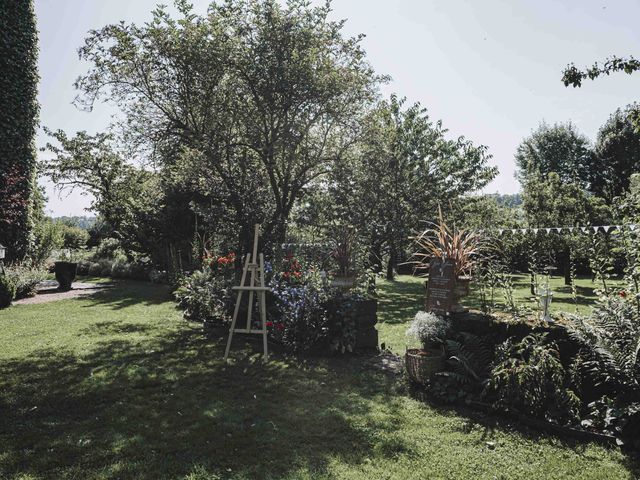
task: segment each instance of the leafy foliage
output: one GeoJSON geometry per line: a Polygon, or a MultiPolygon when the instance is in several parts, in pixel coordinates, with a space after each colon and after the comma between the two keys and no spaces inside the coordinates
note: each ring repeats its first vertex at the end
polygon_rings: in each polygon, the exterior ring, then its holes
{"type": "Polygon", "coordinates": [[[0,126],[0,208],[0,243],[8,247],[8,260],[21,259],[27,254],[31,243],[32,211],[34,207],[35,173],[36,162],[33,142],[36,129],[38,112],[37,95],[38,74],[37,69],[37,32],[32,0],[19,2],[3,1],[0,5],[0,29],[3,33],[0,39],[0,69],[3,73],[0,79],[0,126]]]}
{"type": "Polygon", "coordinates": [[[4,275],[0,275],[0,308],[4,308],[8,307],[15,298],[16,290],[16,285],[14,281],[11,277],[4,275]]]}
{"type": "Polygon", "coordinates": [[[46,279],[47,271],[40,265],[31,263],[27,261],[20,264],[15,264],[5,268],[7,276],[15,286],[15,293],[14,298],[17,299],[28,297],[35,295],[37,285],[41,282],[46,279]]]}
{"type": "Polygon", "coordinates": [[[415,316],[406,332],[407,336],[420,341],[424,348],[435,345],[443,344],[451,328],[451,322],[447,319],[430,312],[419,311],[415,316]]]}
{"type": "Polygon", "coordinates": [[[485,245],[483,237],[477,232],[449,227],[443,217],[441,209],[439,211],[439,220],[414,238],[418,251],[413,254],[411,262],[414,266],[414,270],[423,274],[428,274],[431,258],[449,259],[455,261],[455,276],[470,275],[475,264],[485,245]]]}
{"type": "Polygon", "coordinates": [[[532,175],[543,178],[553,171],[560,177],[562,182],[574,183],[584,187],[588,186],[591,170],[596,167],[589,139],[578,131],[572,123],[549,125],[543,122],[531,135],[523,140],[517,148],[515,158],[518,178],[523,181],[532,175]]]}
{"type": "Polygon", "coordinates": [[[621,196],[629,189],[631,175],[640,171],[640,129],[636,123],[640,110],[640,105],[632,104],[622,109],[617,109],[599,130],[595,147],[595,152],[598,159],[598,169],[593,173],[590,183],[592,192],[610,202],[615,198],[621,196]]]}
{"type": "Polygon", "coordinates": [[[283,273],[275,273],[269,285],[272,290],[277,312],[277,317],[272,324],[271,335],[292,351],[298,353],[308,351],[320,346],[329,339],[330,313],[328,309],[330,295],[318,273],[310,271],[305,273],[303,277],[289,276],[285,277],[283,273]]]}
{"type": "Polygon", "coordinates": [[[447,403],[453,403],[463,400],[476,400],[481,398],[488,382],[494,350],[494,344],[492,340],[484,336],[480,336],[467,332],[458,332],[453,337],[446,339],[447,371],[436,374],[429,390],[438,398],[447,403]]]}
{"type": "Polygon", "coordinates": [[[604,61],[602,65],[596,63],[591,67],[580,70],[573,63],[568,65],[563,74],[562,80],[565,86],[581,87],[583,80],[588,79],[593,80],[602,75],[609,75],[615,72],[622,72],[630,74],[640,69],[640,61],[631,56],[626,58],[620,57],[614,55],[604,61]]]}
{"type": "Polygon", "coordinates": [[[564,423],[577,419],[580,403],[575,393],[569,388],[567,374],[560,360],[559,352],[555,343],[547,341],[546,334],[529,334],[516,344],[512,339],[508,339],[496,349],[494,362],[492,366],[490,379],[487,388],[487,394],[495,399],[493,404],[497,408],[512,409],[524,414],[564,423]]]}

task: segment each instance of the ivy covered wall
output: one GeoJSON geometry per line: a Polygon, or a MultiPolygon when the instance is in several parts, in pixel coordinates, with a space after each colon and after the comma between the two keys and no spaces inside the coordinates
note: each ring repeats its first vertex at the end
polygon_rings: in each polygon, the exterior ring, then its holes
{"type": "Polygon", "coordinates": [[[38,49],[36,23],[32,0],[0,0],[0,216],[0,242],[8,248],[7,256],[9,260],[23,257],[28,251],[31,235],[31,226],[32,194],[35,184],[35,172],[36,162],[34,142],[38,116],[37,91],[38,82],[37,61],[38,49]]]}

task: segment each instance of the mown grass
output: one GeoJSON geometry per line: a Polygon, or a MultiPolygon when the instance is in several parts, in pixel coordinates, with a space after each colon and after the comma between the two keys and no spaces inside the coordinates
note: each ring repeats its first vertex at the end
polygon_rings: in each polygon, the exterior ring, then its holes
{"type": "MultiPolygon", "coordinates": [[[[379,303],[380,307],[378,324],[380,342],[396,353],[403,353],[407,347],[416,346],[416,343],[406,337],[405,332],[408,325],[417,311],[423,309],[425,292],[425,279],[401,274],[394,281],[378,280],[377,285],[380,296],[379,303]]],[[[599,282],[592,282],[591,277],[581,277],[576,280],[576,298],[573,297],[571,286],[564,285],[564,278],[555,276],[550,279],[549,285],[553,295],[551,309],[552,315],[564,312],[575,314],[588,315],[598,295],[593,291],[603,287],[599,282]]],[[[540,311],[537,302],[530,292],[530,280],[528,275],[515,274],[511,276],[513,284],[513,297],[518,308],[525,308],[535,315],[540,311]]],[[[482,304],[479,289],[473,283],[470,294],[462,303],[469,308],[480,309],[482,304]]],[[[496,288],[492,302],[489,294],[487,300],[496,311],[505,309],[505,294],[502,289],[496,288]]],[[[623,288],[621,280],[610,280],[608,286],[615,289],[623,288]]]]}
{"type": "MultiPolygon", "coordinates": [[[[182,320],[165,287],[120,280],[115,287],[90,296],[44,304],[14,306],[0,312],[0,478],[111,479],[262,479],[550,478],[627,479],[639,475],[638,465],[616,449],[570,442],[497,423],[490,417],[463,416],[451,410],[433,408],[400,393],[393,378],[369,366],[366,358],[298,359],[276,354],[267,365],[260,361],[259,349],[239,341],[233,348],[234,363],[226,365],[221,361],[224,339],[205,337],[198,326],[182,320]]],[[[388,320],[410,313],[400,295],[387,298],[386,288],[381,295],[381,318],[388,320]]],[[[398,284],[409,293],[417,285],[402,279],[398,284]]]]}

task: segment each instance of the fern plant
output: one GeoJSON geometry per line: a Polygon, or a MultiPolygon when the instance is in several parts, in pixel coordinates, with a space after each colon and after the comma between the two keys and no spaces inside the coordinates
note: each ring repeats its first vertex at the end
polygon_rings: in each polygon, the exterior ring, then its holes
{"type": "Polygon", "coordinates": [[[616,393],[628,395],[632,397],[640,397],[640,318],[634,304],[624,298],[623,292],[620,292],[618,298],[611,296],[604,296],[600,298],[590,317],[567,316],[569,333],[573,339],[583,346],[581,353],[582,360],[580,369],[588,379],[596,385],[603,385],[613,389],[616,393]]]}
{"type": "Polygon", "coordinates": [[[448,403],[475,398],[480,398],[488,382],[490,367],[493,357],[493,343],[485,336],[480,336],[466,332],[458,332],[455,338],[447,339],[445,346],[445,350],[448,357],[447,362],[448,370],[435,375],[430,389],[433,395],[448,403]]]}

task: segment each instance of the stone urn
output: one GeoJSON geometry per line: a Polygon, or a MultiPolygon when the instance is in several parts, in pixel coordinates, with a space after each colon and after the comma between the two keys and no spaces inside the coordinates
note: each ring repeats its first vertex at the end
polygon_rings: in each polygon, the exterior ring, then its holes
{"type": "Polygon", "coordinates": [[[54,270],[56,279],[59,284],[58,290],[62,291],[66,291],[71,290],[72,283],[76,276],[77,270],[77,263],[61,261],[57,261],[59,262],[55,262],[54,270]]]}

